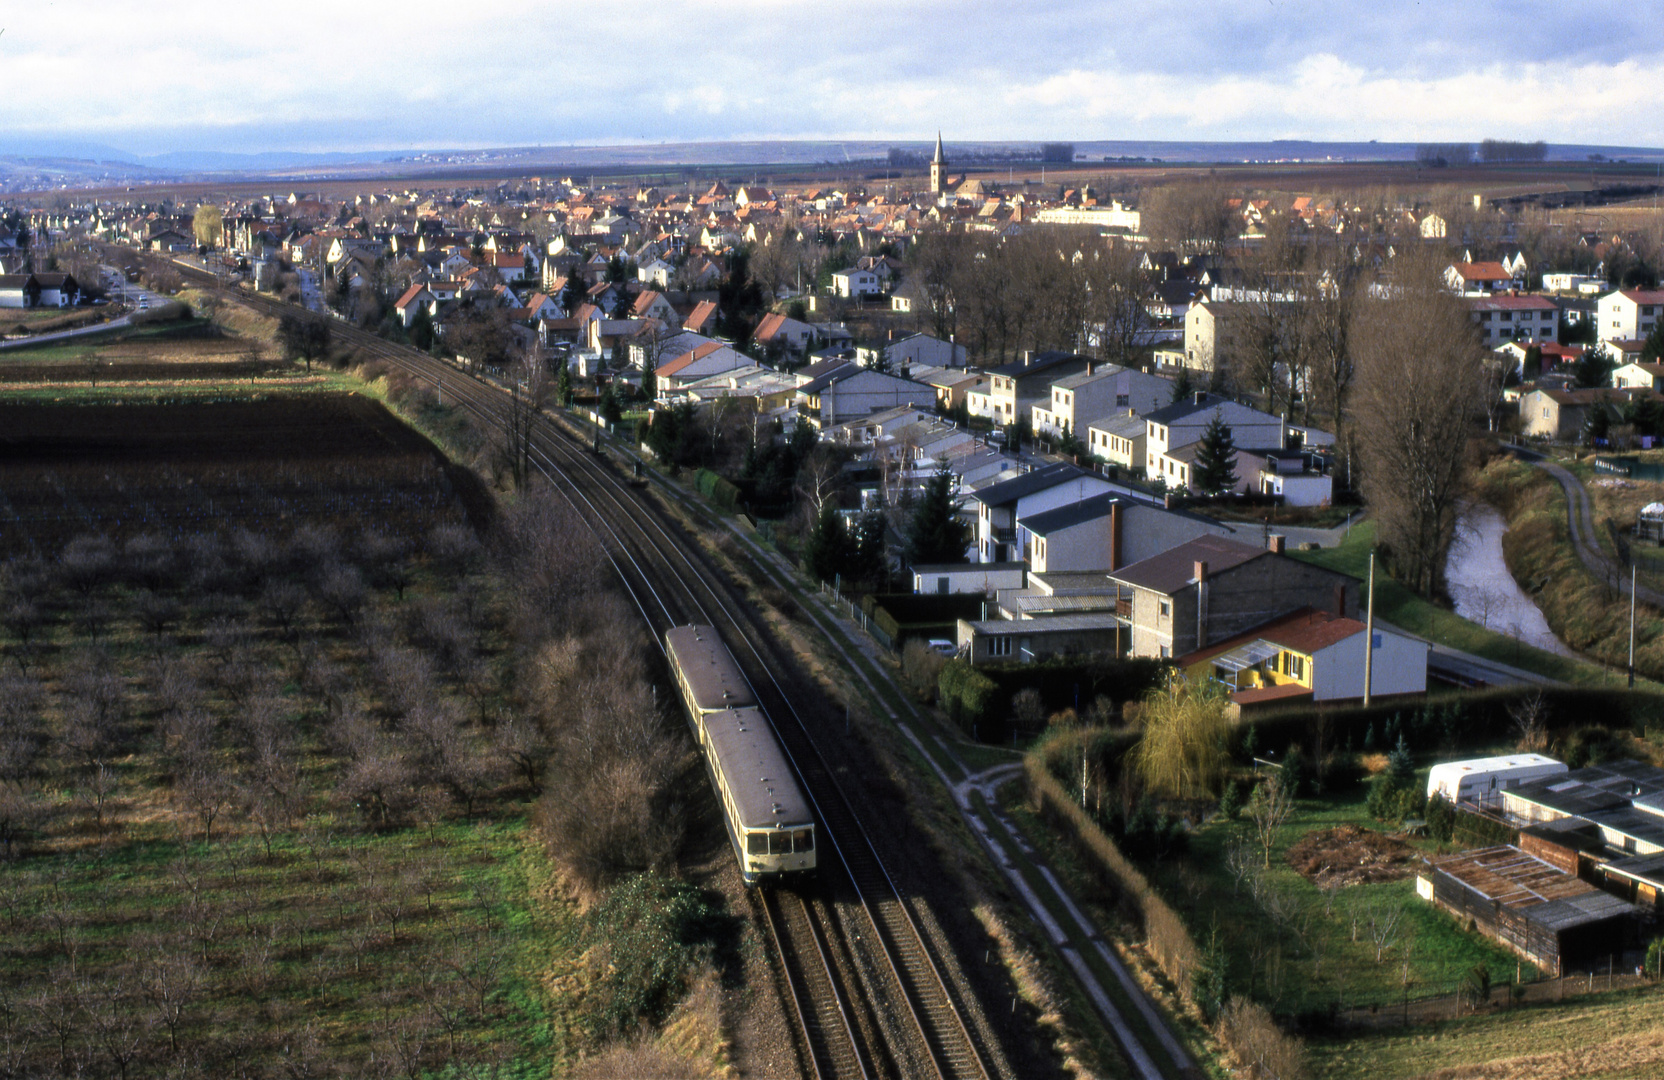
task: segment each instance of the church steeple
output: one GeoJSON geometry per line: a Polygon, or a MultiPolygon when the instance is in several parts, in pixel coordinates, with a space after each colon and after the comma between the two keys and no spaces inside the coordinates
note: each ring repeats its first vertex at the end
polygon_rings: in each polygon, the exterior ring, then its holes
{"type": "Polygon", "coordinates": [[[940,131],[939,130],[934,154],[931,164],[930,179],[931,193],[937,196],[943,195],[945,188],[945,176],[946,160],[940,131]]]}

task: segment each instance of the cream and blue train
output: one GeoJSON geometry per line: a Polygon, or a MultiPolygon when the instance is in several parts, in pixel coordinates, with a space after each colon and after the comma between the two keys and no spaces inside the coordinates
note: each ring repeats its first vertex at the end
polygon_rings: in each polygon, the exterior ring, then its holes
{"type": "Polygon", "coordinates": [[[670,629],[665,636],[666,652],[721,805],[727,828],[746,884],[810,873],[816,865],[816,826],[805,797],[768,720],[728,649],[711,626],[692,625],[670,629]]]}

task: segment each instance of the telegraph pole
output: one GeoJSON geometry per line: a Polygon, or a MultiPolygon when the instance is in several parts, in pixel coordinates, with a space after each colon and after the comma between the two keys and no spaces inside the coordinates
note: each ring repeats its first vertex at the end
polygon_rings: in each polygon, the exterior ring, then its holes
{"type": "Polygon", "coordinates": [[[1373,598],[1375,571],[1375,554],[1372,550],[1369,559],[1369,565],[1366,616],[1366,650],[1364,662],[1364,675],[1363,704],[1367,707],[1371,701],[1373,664],[1373,598]]]}
{"type": "Polygon", "coordinates": [[[1631,569],[1632,573],[1630,607],[1628,668],[1627,681],[1628,688],[1633,689],[1635,684],[1635,628],[1636,606],[1636,564],[1632,561],[1631,569]]]}

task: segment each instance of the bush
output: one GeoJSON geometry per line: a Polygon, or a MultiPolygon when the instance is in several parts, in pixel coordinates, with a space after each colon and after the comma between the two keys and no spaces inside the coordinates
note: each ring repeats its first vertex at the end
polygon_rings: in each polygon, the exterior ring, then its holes
{"type": "Polygon", "coordinates": [[[1246,1069],[1249,1075],[1267,1080],[1298,1080],[1306,1075],[1304,1047],[1299,1040],[1280,1031],[1267,1008],[1242,997],[1233,997],[1221,1012],[1218,1028],[1219,1039],[1246,1069]]]}
{"type": "Polygon", "coordinates": [[[1456,814],[1454,808],[1448,800],[1441,795],[1435,795],[1427,800],[1425,816],[1428,824],[1429,836],[1441,842],[1449,842],[1453,837],[1456,825],[1456,814]]]}
{"type": "Polygon", "coordinates": [[[694,886],[650,872],[624,879],[588,914],[589,937],[598,944],[591,958],[592,968],[599,976],[585,1003],[591,1034],[602,1039],[628,1034],[643,1018],[653,1024],[663,1019],[679,999],[691,972],[710,955],[723,918],[694,886]]]}
{"type": "Polygon", "coordinates": [[[947,658],[927,646],[925,642],[916,638],[908,640],[903,649],[901,665],[904,678],[915,695],[923,702],[929,703],[935,700],[938,690],[941,673],[948,662],[947,658]]]}
{"type": "Polygon", "coordinates": [[[1163,685],[1166,665],[1157,660],[1099,658],[1087,659],[1057,659],[1034,664],[983,664],[973,668],[964,660],[954,660],[944,670],[939,692],[942,706],[966,733],[987,742],[1002,742],[1009,738],[1008,718],[1012,713],[1012,699],[1024,689],[1034,688],[1040,695],[1042,712],[1048,714],[1094,702],[1099,696],[1112,701],[1132,701],[1163,685]]]}
{"type": "Polygon", "coordinates": [[[695,484],[700,493],[719,507],[730,512],[736,510],[738,504],[739,490],[734,484],[709,469],[700,468],[695,475],[695,484]]]}

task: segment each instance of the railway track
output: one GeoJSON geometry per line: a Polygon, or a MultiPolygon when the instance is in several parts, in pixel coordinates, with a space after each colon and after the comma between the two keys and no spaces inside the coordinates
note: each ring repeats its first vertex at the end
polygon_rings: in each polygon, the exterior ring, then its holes
{"type": "MultiPolygon", "coordinates": [[[[999,1048],[983,1046],[967,1024],[932,943],[920,924],[822,745],[827,734],[796,706],[819,696],[779,682],[778,672],[792,670],[759,617],[697,550],[697,545],[633,492],[619,474],[552,418],[544,417],[533,433],[532,464],[586,519],[656,640],[671,626],[700,621],[718,627],[757,693],[821,821],[820,885],[803,892],[765,890],[761,901],[796,1022],[806,1071],[818,1079],[934,1076],[944,1080],[987,1080],[997,1074],[987,1063],[999,1048]]],[[[414,350],[336,322],[334,331],[364,354],[443,385],[449,400],[467,410],[489,431],[499,427],[505,394],[496,384],[414,350]]],[[[292,305],[256,294],[240,294],[240,299],[275,314],[291,312],[292,305]]],[[[193,281],[212,281],[212,274],[178,263],[193,281]]]]}

